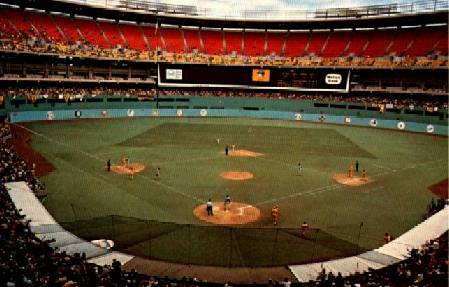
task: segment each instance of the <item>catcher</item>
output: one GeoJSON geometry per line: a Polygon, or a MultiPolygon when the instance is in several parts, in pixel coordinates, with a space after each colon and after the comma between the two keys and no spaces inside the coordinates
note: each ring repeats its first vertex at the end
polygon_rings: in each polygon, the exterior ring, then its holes
{"type": "Polygon", "coordinates": [[[280,211],[279,213],[279,207],[278,205],[274,205],[271,210],[271,214],[273,223],[274,225],[278,225],[277,224],[279,220],[280,211]]]}

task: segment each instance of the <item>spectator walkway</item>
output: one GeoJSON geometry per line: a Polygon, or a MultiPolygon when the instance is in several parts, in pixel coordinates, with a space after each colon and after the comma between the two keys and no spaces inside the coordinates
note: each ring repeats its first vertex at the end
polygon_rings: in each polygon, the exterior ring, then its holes
{"type": "Polygon", "coordinates": [[[318,263],[288,266],[299,282],[308,282],[312,280],[316,280],[323,268],[328,272],[335,274],[339,272],[344,276],[354,275],[357,272],[362,273],[372,269],[377,270],[409,258],[411,249],[418,249],[427,242],[440,236],[448,230],[448,224],[449,206],[446,205],[444,209],[438,212],[399,237],[377,249],[355,256],[318,263]]]}
{"type": "Polygon", "coordinates": [[[25,182],[11,182],[5,184],[9,194],[17,210],[19,210],[21,215],[26,215],[25,219],[30,221],[30,226],[31,230],[36,236],[42,240],[53,240],[49,244],[52,248],[57,248],[61,251],[65,251],[67,254],[72,255],[76,253],[85,253],[89,262],[101,265],[111,265],[114,259],[124,264],[135,257],[117,252],[110,252],[91,243],[86,241],[63,229],[40,202],[25,182]]]}

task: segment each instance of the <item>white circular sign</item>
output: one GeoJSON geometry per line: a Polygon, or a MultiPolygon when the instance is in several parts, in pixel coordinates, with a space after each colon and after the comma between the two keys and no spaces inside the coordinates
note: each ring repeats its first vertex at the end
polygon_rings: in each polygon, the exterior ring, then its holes
{"type": "Polygon", "coordinates": [[[207,116],[208,113],[206,109],[201,109],[200,111],[200,115],[203,117],[207,116]]]}
{"type": "Polygon", "coordinates": [[[375,127],[377,126],[377,120],[375,119],[371,119],[370,122],[370,126],[375,127]]]}
{"type": "Polygon", "coordinates": [[[405,129],[405,123],[401,121],[402,122],[398,122],[397,124],[397,128],[401,130],[405,129]]]}
{"type": "Polygon", "coordinates": [[[324,114],[321,114],[319,118],[319,121],[324,122],[326,118],[324,114]]]}
{"type": "Polygon", "coordinates": [[[182,109],[178,109],[176,112],[177,116],[180,117],[183,115],[183,110],[182,109]]]}
{"type": "Polygon", "coordinates": [[[127,113],[128,117],[133,117],[134,115],[134,110],[132,109],[128,109],[127,113]]]}
{"type": "Polygon", "coordinates": [[[302,115],[300,113],[296,113],[295,112],[294,117],[296,121],[300,121],[302,119],[302,115]]]}
{"type": "Polygon", "coordinates": [[[53,120],[54,119],[54,115],[53,111],[48,111],[47,114],[47,120],[53,120]]]}
{"type": "Polygon", "coordinates": [[[351,118],[349,117],[345,117],[344,122],[349,124],[350,122],[351,124],[351,118]]]}
{"type": "Polygon", "coordinates": [[[426,129],[427,133],[433,133],[434,131],[434,126],[430,124],[428,125],[427,125],[426,129]]]}

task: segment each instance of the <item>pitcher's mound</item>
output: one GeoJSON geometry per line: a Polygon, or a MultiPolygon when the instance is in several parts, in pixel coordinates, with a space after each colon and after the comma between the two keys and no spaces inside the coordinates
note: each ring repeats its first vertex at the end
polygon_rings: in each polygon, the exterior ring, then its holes
{"type": "Polygon", "coordinates": [[[230,180],[245,180],[254,178],[254,176],[253,174],[249,172],[233,171],[229,171],[227,172],[222,172],[220,175],[222,178],[230,180]]]}
{"type": "Polygon", "coordinates": [[[339,183],[342,184],[350,186],[360,186],[368,183],[374,181],[368,177],[364,178],[355,176],[349,178],[347,174],[334,174],[333,179],[339,183]]]}
{"type": "Polygon", "coordinates": [[[240,157],[256,157],[261,156],[264,154],[255,152],[249,150],[241,149],[236,149],[234,150],[230,150],[229,152],[229,156],[240,157]]]}
{"type": "Polygon", "coordinates": [[[136,162],[134,163],[128,164],[127,166],[117,165],[112,165],[111,167],[111,171],[112,171],[119,174],[129,174],[132,172],[137,173],[142,171],[145,169],[145,165],[144,165],[141,163],[136,162]]]}
{"type": "Polygon", "coordinates": [[[228,209],[229,210],[225,211],[223,202],[213,202],[213,211],[214,215],[207,216],[206,204],[199,205],[193,210],[193,214],[198,218],[209,223],[215,224],[234,225],[241,224],[245,224],[256,221],[260,216],[260,210],[253,206],[244,203],[236,202],[232,202],[228,205],[228,209]]]}

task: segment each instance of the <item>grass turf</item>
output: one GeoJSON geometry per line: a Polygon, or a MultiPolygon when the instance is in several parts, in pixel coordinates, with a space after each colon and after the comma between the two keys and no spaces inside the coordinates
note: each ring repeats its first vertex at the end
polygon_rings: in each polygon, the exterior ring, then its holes
{"type": "Polygon", "coordinates": [[[76,121],[26,124],[33,132],[32,146],[54,164],[58,170],[44,178],[49,192],[45,205],[55,218],[87,238],[114,237],[120,247],[133,253],[168,260],[221,265],[253,265],[255,261],[262,265],[296,263],[324,258],[340,256],[380,245],[385,231],[397,236],[420,222],[432,194],[425,188],[447,177],[447,138],[383,130],[305,123],[243,119],[150,119],[136,118],[132,119],[76,121]],[[192,209],[209,198],[220,202],[227,193],[233,200],[254,205],[261,209],[262,217],[258,222],[248,225],[258,231],[247,232],[237,229],[229,235],[227,228],[206,228],[196,226],[204,224],[193,216],[192,209]],[[362,187],[349,187],[336,184],[331,178],[333,173],[344,173],[357,159],[375,181],[362,187]],[[105,172],[105,165],[107,158],[117,163],[124,154],[133,160],[144,164],[148,167],[132,181],[121,175],[105,172]],[[256,158],[225,157],[223,153],[225,144],[265,154],[256,158]],[[252,180],[237,182],[221,179],[219,173],[230,170],[249,171],[256,176],[252,180]],[[324,236],[312,240],[293,235],[302,221],[306,221],[324,236]],[[270,208],[274,203],[279,204],[281,211],[280,226],[285,232],[262,228],[271,227],[270,208]],[[173,222],[194,225],[194,233],[185,226],[158,224],[153,221],[173,222]],[[161,180],[156,182],[152,180],[156,167],[161,167],[161,180]],[[301,176],[296,176],[298,161],[304,168],[301,176]],[[174,249],[186,251],[175,253],[168,245],[180,247],[174,249]],[[204,250],[222,256],[205,256],[204,250]],[[359,241],[358,234],[361,221],[363,224],[359,241]],[[168,228],[169,232],[157,232],[168,228]]]}

